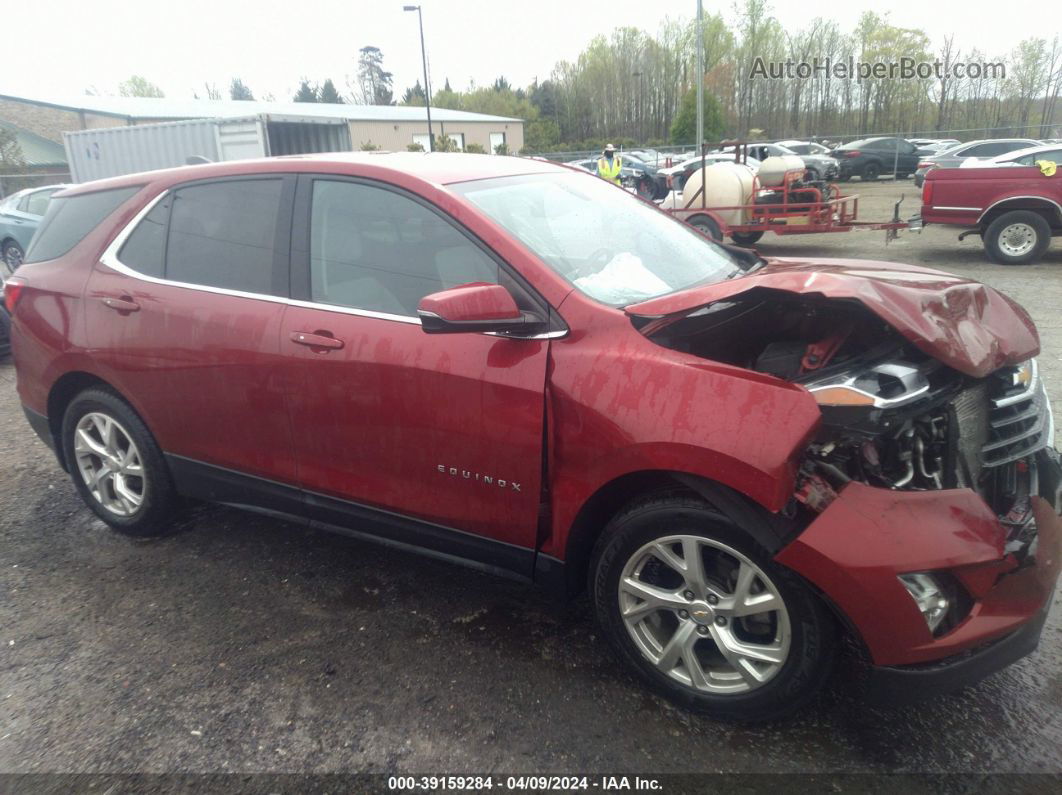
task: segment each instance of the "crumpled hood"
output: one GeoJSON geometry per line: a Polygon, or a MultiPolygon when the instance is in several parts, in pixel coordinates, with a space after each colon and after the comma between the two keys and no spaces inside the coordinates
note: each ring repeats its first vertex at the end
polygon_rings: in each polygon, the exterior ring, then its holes
{"type": "MultiPolygon", "coordinates": [[[[734,298],[756,288],[858,301],[922,351],[958,371],[980,378],[1005,365],[1020,362],[1039,353],[1039,337],[1030,316],[1021,306],[994,289],[973,280],[918,266],[870,260],[771,258],[767,265],[750,275],[648,300],[625,308],[629,315],[650,318],[680,318],[717,301],[734,298]]],[[[653,324],[655,330],[663,324],[653,324]]]]}

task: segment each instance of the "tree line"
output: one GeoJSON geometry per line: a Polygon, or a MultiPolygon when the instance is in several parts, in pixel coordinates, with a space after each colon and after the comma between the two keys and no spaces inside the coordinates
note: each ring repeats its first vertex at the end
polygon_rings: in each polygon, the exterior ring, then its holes
{"type": "MultiPolygon", "coordinates": [[[[528,152],[594,149],[606,142],[638,144],[693,143],[696,123],[695,88],[699,76],[705,86],[705,137],[711,141],[730,136],[757,139],[806,138],[852,139],[870,133],[931,134],[949,132],[962,139],[1008,135],[1055,137],[1062,122],[1062,38],[1027,37],[1012,52],[989,54],[975,48],[963,49],[952,35],[934,44],[922,30],[894,25],[888,18],[866,11],[853,31],[844,31],[831,19],[815,18],[799,31],[787,31],[772,15],[769,0],[743,0],[730,23],[721,15],[706,15],[703,24],[704,72],[698,76],[696,64],[697,27],[693,20],[666,20],[655,36],[630,26],[593,38],[576,60],[557,62],[546,79],[514,91],[502,77],[491,86],[453,93],[448,86],[433,94],[433,105],[525,118],[525,141],[528,152]],[[756,64],[866,64],[899,62],[900,58],[934,67],[907,80],[872,73],[843,80],[815,71],[805,78],[770,79],[754,74],[756,64]],[[956,64],[975,65],[992,79],[953,76],[956,64]]],[[[405,104],[424,104],[419,80],[402,98],[405,104]]]]}
{"type": "MultiPolygon", "coordinates": [[[[889,17],[866,11],[853,30],[845,31],[832,19],[814,18],[798,31],[786,30],[773,15],[769,0],[739,0],[730,19],[709,13],[703,23],[704,70],[696,73],[697,28],[694,20],[665,20],[655,35],[629,26],[593,38],[575,60],[557,62],[546,78],[515,88],[502,76],[489,85],[454,90],[446,79],[441,89],[430,89],[434,106],[524,119],[526,152],[596,149],[608,140],[620,145],[694,144],[696,124],[695,89],[698,79],[705,85],[704,129],[707,140],[735,137],[766,139],[818,137],[836,141],[878,132],[930,136],[935,132],[964,139],[1010,135],[1054,137],[1062,120],[1062,37],[1029,36],[1008,54],[963,48],[952,35],[934,44],[923,30],[893,24],[889,17]],[[934,67],[907,80],[870,73],[842,79],[819,72],[792,74],[794,64],[896,63],[901,58],[934,67]],[[954,76],[958,63],[992,68],[992,79],[954,76]],[[777,66],[788,63],[790,75],[778,79],[777,66]]],[[[329,79],[317,83],[302,78],[293,101],[395,105],[393,75],[385,69],[383,52],[368,45],[358,52],[355,75],[347,79],[345,94],[329,79]]],[[[163,92],[142,77],[134,77],[120,86],[122,95],[161,96],[163,92]]],[[[423,106],[428,89],[418,80],[402,92],[398,104],[423,106]]],[[[253,99],[253,92],[235,77],[228,88],[232,99],[253,99]]],[[[221,92],[208,83],[206,97],[221,98],[221,92]]]]}

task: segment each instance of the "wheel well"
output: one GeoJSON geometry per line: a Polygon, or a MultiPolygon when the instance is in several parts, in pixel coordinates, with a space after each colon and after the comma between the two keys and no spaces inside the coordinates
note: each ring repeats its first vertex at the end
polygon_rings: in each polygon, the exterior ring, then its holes
{"type": "Polygon", "coordinates": [[[101,379],[89,373],[78,371],[66,373],[57,380],[49,392],[47,403],[47,415],[57,457],[61,466],[68,471],[68,467],[62,447],[62,422],[66,409],[72,400],[80,393],[86,389],[93,387],[103,387],[113,390],[111,386],[101,379]]]}
{"type": "Polygon", "coordinates": [[[700,496],[733,521],[735,525],[773,554],[800,530],[792,522],[773,514],[732,489],[716,482],[686,473],[661,470],[646,470],[623,475],[599,488],[582,506],[570,528],[565,551],[565,574],[567,595],[575,596],[585,588],[593,549],[609,521],[626,506],[655,492],[666,491],[683,492],[700,496]]]}
{"type": "Polygon", "coordinates": [[[1052,229],[1062,228],[1062,213],[1056,205],[1047,200],[1032,198],[1016,198],[1001,203],[990,208],[985,212],[980,221],[981,228],[985,229],[1000,216],[1008,212],[1020,210],[1032,211],[1042,215],[1052,229]]]}

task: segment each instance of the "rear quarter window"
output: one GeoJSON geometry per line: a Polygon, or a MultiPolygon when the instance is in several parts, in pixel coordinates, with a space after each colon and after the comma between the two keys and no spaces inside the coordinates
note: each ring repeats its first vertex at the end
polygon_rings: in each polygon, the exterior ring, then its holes
{"type": "Polygon", "coordinates": [[[114,210],[140,190],[139,186],[100,191],[69,197],[52,199],[26,254],[25,263],[51,260],[66,254],[114,210]]]}

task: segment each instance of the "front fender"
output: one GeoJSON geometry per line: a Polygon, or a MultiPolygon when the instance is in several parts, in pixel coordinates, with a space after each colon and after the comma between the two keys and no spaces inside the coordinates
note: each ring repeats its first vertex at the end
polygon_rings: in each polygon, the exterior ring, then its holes
{"type": "Polygon", "coordinates": [[[792,496],[798,459],[822,418],[812,395],[802,388],[778,379],[666,349],[644,338],[625,321],[600,339],[561,340],[553,345],[550,384],[550,458],[553,517],[552,554],[563,554],[565,537],[583,504],[603,486],[624,475],[651,470],[683,473],[724,484],[770,511],[779,511],[792,496]]]}

